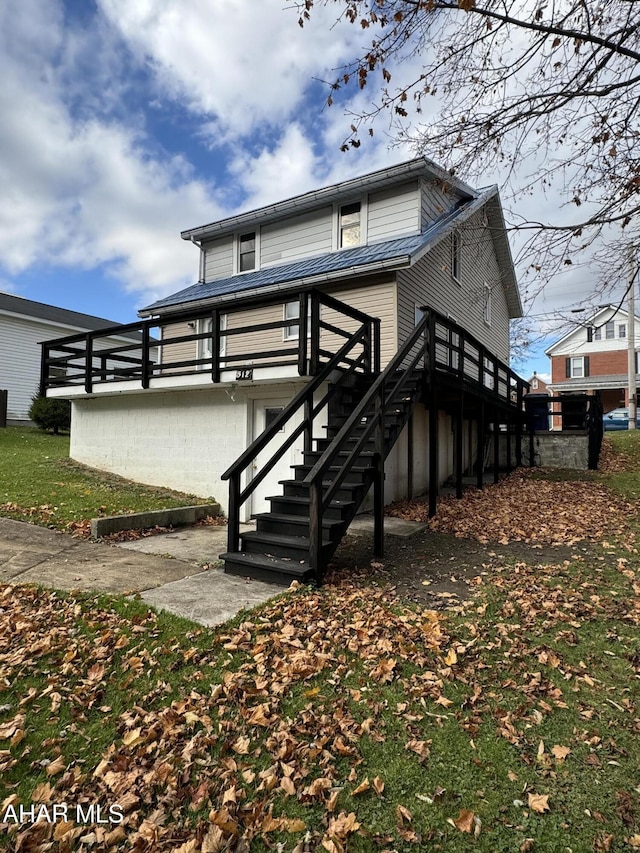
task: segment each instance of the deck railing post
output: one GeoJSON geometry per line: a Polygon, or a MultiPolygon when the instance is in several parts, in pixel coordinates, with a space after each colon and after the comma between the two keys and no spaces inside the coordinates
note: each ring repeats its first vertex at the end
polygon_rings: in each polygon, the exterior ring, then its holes
{"type": "MultiPolygon", "coordinates": [[[[497,407],[494,407],[494,425],[493,423],[494,430],[494,456],[493,465],[494,469],[493,476],[493,480],[496,485],[499,481],[499,449],[500,425],[498,421],[499,415],[497,407]]],[[[510,436],[507,431],[507,447],[509,446],[510,440],[510,436]]]]}
{"type": "Polygon", "coordinates": [[[39,396],[43,397],[46,396],[46,391],[48,384],[48,369],[49,347],[45,342],[41,346],[40,382],[39,389],[39,396]]]}
{"type": "Polygon", "coordinates": [[[149,389],[150,379],[150,366],[151,364],[149,355],[150,343],[150,332],[149,323],[144,323],[142,331],[142,372],[141,379],[143,389],[149,389]]]}
{"type": "Polygon", "coordinates": [[[211,315],[212,324],[211,329],[211,378],[213,383],[220,383],[220,358],[221,342],[220,313],[217,309],[213,309],[211,315]]]}
{"type": "Polygon", "coordinates": [[[319,371],[320,359],[320,302],[317,295],[314,294],[311,305],[311,342],[310,365],[310,371],[312,375],[316,375],[319,371]]]}
{"type": "Polygon", "coordinates": [[[304,419],[305,423],[304,436],[304,451],[308,452],[312,450],[313,422],[313,410],[314,406],[313,395],[309,394],[304,404],[304,419]]]}
{"type": "Polygon", "coordinates": [[[229,483],[228,533],[228,539],[227,551],[236,553],[239,549],[239,509],[240,481],[240,472],[234,472],[230,478],[229,483]]]}
{"type": "Polygon", "coordinates": [[[302,292],[300,296],[299,319],[300,317],[298,349],[298,373],[301,377],[307,375],[308,370],[307,359],[308,335],[308,327],[309,319],[308,315],[309,295],[307,292],[302,292]]]}
{"type": "Polygon", "coordinates": [[[373,372],[376,376],[381,372],[381,322],[380,318],[374,318],[372,321],[373,349],[373,372]]]}
{"type": "Polygon", "coordinates": [[[456,413],[455,440],[455,467],[456,489],[456,496],[458,499],[462,498],[463,490],[463,439],[464,405],[464,392],[461,388],[459,403],[456,413]]]}
{"type": "Polygon", "coordinates": [[[91,393],[92,389],[93,379],[92,373],[93,367],[93,338],[91,333],[87,333],[85,340],[85,393],[91,393]]]}
{"type": "MultiPolygon", "coordinates": [[[[516,393],[516,402],[518,414],[517,418],[516,435],[516,465],[518,466],[522,465],[522,448],[523,416],[523,384],[516,375],[517,390],[516,393]]],[[[511,374],[509,374],[509,382],[510,380],[511,374]]]]}

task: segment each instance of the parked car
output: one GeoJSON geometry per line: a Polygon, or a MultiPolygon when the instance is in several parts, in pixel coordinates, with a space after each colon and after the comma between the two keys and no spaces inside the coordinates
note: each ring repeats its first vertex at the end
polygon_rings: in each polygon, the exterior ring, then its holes
{"type": "MultiPolygon", "coordinates": [[[[605,431],[616,430],[627,430],[629,423],[629,408],[617,408],[603,415],[603,427],[605,431]]],[[[640,429],[640,413],[637,417],[637,428],[640,429]]]]}

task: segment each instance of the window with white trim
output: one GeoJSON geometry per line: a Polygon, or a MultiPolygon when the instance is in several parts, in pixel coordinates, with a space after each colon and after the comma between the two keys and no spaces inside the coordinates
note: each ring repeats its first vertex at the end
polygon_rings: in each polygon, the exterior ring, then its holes
{"type": "MultiPolygon", "coordinates": [[[[284,305],[284,320],[292,320],[296,322],[283,328],[283,341],[299,340],[300,300],[286,302],[284,305]]],[[[311,301],[308,302],[307,323],[307,336],[309,337],[311,333],[311,301]]]]}
{"type": "Polygon", "coordinates": [[[491,325],[492,319],[492,298],[490,286],[485,282],[483,289],[483,318],[486,325],[491,325]]]}
{"type": "Polygon", "coordinates": [[[627,336],[627,327],[625,323],[623,323],[618,325],[618,337],[624,340],[627,336]]]}
{"type": "Polygon", "coordinates": [[[361,244],[361,203],[358,202],[340,206],[339,215],[339,248],[345,248],[357,246],[361,244]]]}
{"type": "MultiPolygon", "coordinates": [[[[211,337],[213,325],[212,317],[200,319],[198,322],[197,329],[198,334],[208,335],[198,340],[198,359],[210,359],[212,355],[212,339],[211,337]]],[[[223,358],[226,354],[226,336],[220,336],[219,345],[219,356],[223,358]]],[[[221,314],[219,319],[220,321],[220,330],[223,331],[227,329],[227,314],[221,314]]],[[[201,365],[201,368],[206,368],[206,365],[201,365]]]]}
{"type": "Polygon", "coordinates": [[[251,271],[256,269],[256,231],[239,235],[238,240],[238,271],[241,273],[251,271]]]}
{"type": "Polygon", "coordinates": [[[598,341],[602,339],[602,327],[598,327],[594,329],[593,334],[593,340],[594,340],[598,341]]]}
{"type": "Polygon", "coordinates": [[[589,356],[578,356],[576,357],[567,357],[565,361],[566,368],[565,373],[566,378],[585,378],[589,376],[589,356]]]}
{"type": "Polygon", "coordinates": [[[606,339],[614,339],[615,335],[615,325],[613,321],[608,321],[605,326],[605,335],[606,339]]]}

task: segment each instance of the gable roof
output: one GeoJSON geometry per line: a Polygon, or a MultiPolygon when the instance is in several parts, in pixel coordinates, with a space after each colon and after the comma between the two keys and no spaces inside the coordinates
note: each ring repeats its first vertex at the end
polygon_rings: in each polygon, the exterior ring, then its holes
{"type": "MultiPolygon", "coordinates": [[[[25,317],[37,321],[41,321],[55,325],[60,325],[81,331],[93,331],[120,326],[115,321],[66,309],[35,301],[16,295],[0,291],[0,314],[5,313],[25,317]]],[[[136,340],[140,339],[139,333],[131,333],[118,336],[136,340]]]]}
{"type": "Polygon", "coordinates": [[[349,196],[377,190],[397,184],[400,180],[421,177],[433,180],[456,191],[458,197],[471,198],[476,195],[475,190],[424,156],[419,158],[331,185],[272,204],[204,225],[183,231],[180,236],[185,240],[198,241],[207,240],[233,232],[244,226],[260,226],[288,215],[302,213],[332,202],[339,198],[343,199],[349,196]]]}
{"type": "MultiPolygon", "coordinates": [[[[578,338],[584,334],[587,328],[597,326],[603,322],[604,318],[609,312],[613,312],[611,316],[615,316],[624,319],[628,319],[628,312],[619,305],[608,304],[603,306],[585,321],[580,321],[577,328],[572,329],[561,338],[546,349],[544,354],[550,357],[556,349],[565,344],[570,338],[574,336],[578,338]]],[[[636,316],[635,320],[636,324],[640,324],[640,319],[636,316]]]]}
{"type": "Polygon", "coordinates": [[[281,264],[208,282],[200,282],[162,299],[140,310],[140,316],[169,313],[187,307],[194,308],[213,299],[229,302],[279,290],[292,291],[341,279],[346,275],[361,276],[410,266],[486,204],[491,222],[491,230],[502,270],[504,284],[511,316],[520,316],[522,309],[496,187],[489,187],[470,197],[459,201],[455,206],[432,223],[421,233],[386,241],[335,251],[285,264],[281,264]]]}

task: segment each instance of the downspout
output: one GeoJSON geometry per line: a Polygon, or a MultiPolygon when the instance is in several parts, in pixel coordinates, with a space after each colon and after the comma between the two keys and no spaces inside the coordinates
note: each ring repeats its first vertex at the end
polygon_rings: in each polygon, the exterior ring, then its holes
{"type": "Polygon", "coordinates": [[[205,254],[201,243],[198,242],[192,234],[189,239],[194,245],[198,247],[200,252],[199,263],[199,268],[198,283],[204,283],[205,278],[204,274],[205,270],[205,254]]]}

